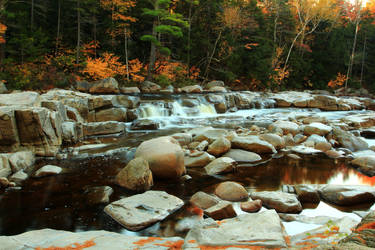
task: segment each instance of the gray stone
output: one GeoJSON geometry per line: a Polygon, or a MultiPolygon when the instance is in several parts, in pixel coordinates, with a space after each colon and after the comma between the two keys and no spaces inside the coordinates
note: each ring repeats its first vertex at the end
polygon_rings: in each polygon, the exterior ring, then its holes
{"type": "Polygon", "coordinates": [[[332,131],[332,127],[326,125],[318,122],[314,122],[307,125],[304,128],[304,132],[306,135],[310,135],[315,134],[323,136],[327,134],[332,131]]]}
{"type": "Polygon", "coordinates": [[[151,249],[166,250],[177,247],[173,249],[180,249],[184,241],[181,237],[175,237],[163,238],[131,236],[123,234],[105,231],[104,230],[98,231],[75,232],[75,233],[50,229],[44,229],[40,230],[36,230],[13,236],[0,236],[0,244],[3,250],[38,249],[80,249],[74,244],[79,244],[79,246],[87,246],[80,248],[97,249],[129,249],[147,250],[151,249]]]}
{"type": "Polygon", "coordinates": [[[295,195],[294,194],[286,193],[278,191],[264,191],[260,192],[255,192],[250,195],[252,199],[258,199],[262,200],[263,205],[267,207],[268,208],[272,208],[276,210],[277,212],[286,213],[298,213],[302,211],[302,206],[295,195]]]}
{"type": "Polygon", "coordinates": [[[367,142],[360,138],[355,136],[349,132],[343,130],[339,128],[334,128],[333,131],[333,133],[336,139],[343,147],[347,148],[352,151],[355,151],[364,150],[368,148],[368,146],[367,142]]]}
{"type": "Polygon", "coordinates": [[[244,150],[238,149],[232,149],[222,156],[231,158],[237,162],[240,163],[251,163],[256,162],[262,160],[262,159],[258,154],[244,150]]]}
{"type": "Polygon", "coordinates": [[[105,207],[104,211],[115,220],[126,228],[133,231],[140,230],[166,218],[167,216],[183,206],[184,202],[180,199],[174,196],[170,195],[163,191],[147,191],[147,192],[129,197],[113,202],[105,207]]]}
{"type": "Polygon", "coordinates": [[[204,210],[204,213],[215,220],[219,220],[236,217],[237,215],[235,211],[231,202],[225,201],[219,201],[218,203],[204,210]]]}
{"type": "Polygon", "coordinates": [[[209,208],[215,205],[219,202],[219,199],[213,196],[201,191],[200,191],[196,193],[190,198],[190,202],[192,205],[204,210],[205,209],[209,208]]]}
{"type": "Polygon", "coordinates": [[[202,91],[202,87],[198,85],[192,85],[190,86],[185,86],[181,88],[181,92],[188,93],[201,93],[202,91]]]}
{"type": "Polygon", "coordinates": [[[214,160],[207,165],[205,167],[206,173],[210,175],[221,174],[226,173],[233,172],[236,166],[236,161],[228,157],[221,157],[214,160]]]}
{"type": "Polygon", "coordinates": [[[131,124],[130,129],[135,130],[156,130],[160,128],[160,122],[150,119],[140,119],[133,121],[131,124]]]}
{"type": "Polygon", "coordinates": [[[244,137],[236,136],[238,137],[234,137],[231,143],[233,148],[239,148],[244,150],[251,151],[257,153],[275,153],[277,152],[273,145],[265,141],[261,140],[256,136],[248,136],[244,137]]]}
{"type": "Polygon", "coordinates": [[[21,185],[23,181],[25,181],[28,177],[28,175],[22,170],[19,171],[10,176],[9,181],[11,182],[15,182],[17,185],[21,185]]]}
{"type": "Polygon", "coordinates": [[[369,156],[361,156],[357,157],[353,160],[351,162],[354,166],[358,166],[360,169],[362,171],[367,174],[371,176],[374,176],[375,174],[375,156],[371,155],[367,155],[369,156]]]}
{"type": "Polygon", "coordinates": [[[34,177],[42,177],[47,176],[56,175],[62,172],[62,168],[54,165],[46,165],[42,167],[35,172],[34,177]]]}
{"type": "Polygon", "coordinates": [[[62,136],[63,142],[68,143],[74,143],[78,141],[80,137],[78,131],[79,131],[78,126],[79,125],[75,122],[65,122],[63,123],[62,124],[62,136]]]}
{"type": "Polygon", "coordinates": [[[92,93],[108,94],[115,93],[119,93],[119,88],[118,83],[115,78],[110,77],[108,78],[96,81],[90,84],[89,92],[92,93]]]}
{"type": "Polygon", "coordinates": [[[120,90],[121,93],[128,94],[135,94],[140,93],[140,89],[137,87],[121,87],[120,90]]]}
{"type": "Polygon", "coordinates": [[[161,87],[157,84],[149,81],[144,81],[144,82],[140,84],[142,85],[140,87],[142,92],[149,93],[154,93],[160,91],[161,87]]]}
{"type": "Polygon", "coordinates": [[[4,82],[0,80],[0,94],[4,94],[8,92],[8,88],[7,90],[6,86],[4,82]]]}
{"type": "Polygon", "coordinates": [[[38,93],[34,92],[25,91],[25,92],[14,93],[8,94],[0,94],[0,106],[38,106],[40,103],[40,96],[38,93]]]}
{"type": "Polygon", "coordinates": [[[127,121],[127,110],[124,108],[111,108],[109,109],[105,109],[98,111],[95,112],[95,121],[98,122],[112,121],[125,122],[127,121]]]}
{"type": "Polygon", "coordinates": [[[205,219],[205,223],[198,225],[191,230],[186,237],[184,245],[185,249],[198,249],[201,247],[216,247],[231,246],[234,250],[238,245],[238,248],[250,247],[279,248],[286,248],[287,246],[285,241],[284,234],[278,214],[273,210],[266,211],[254,214],[240,214],[235,218],[223,220],[220,224],[205,219]]]}
{"type": "Polygon", "coordinates": [[[211,82],[207,83],[206,88],[209,89],[213,87],[224,87],[225,85],[223,81],[217,80],[213,80],[215,81],[209,81],[211,82]]]}
{"type": "Polygon", "coordinates": [[[13,174],[19,171],[20,170],[26,170],[33,165],[34,165],[35,161],[35,157],[33,153],[30,151],[22,151],[11,154],[9,157],[9,162],[11,166],[13,174]]]}
{"type": "Polygon", "coordinates": [[[99,186],[97,187],[92,187],[88,188],[85,190],[86,194],[86,198],[88,203],[94,205],[96,204],[107,203],[109,202],[109,199],[113,192],[113,189],[109,186],[99,186]]]}
{"type": "Polygon", "coordinates": [[[0,150],[2,149],[5,151],[12,151],[14,147],[18,147],[20,142],[19,141],[18,131],[17,126],[15,114],[15,108],[13,107],[0,107],[0,150]]]}
{"type": "Polygon", "coordinates": [[[139,157],[132,160],[117,174],[116,179],[116,183],[121,186],[131,190],[140,191],[145,191],[150,189],[153,184],[153,179],[151,170],[150,170],[148,162],[144,158],[139,157]]]}
{"type": "Polygon", "coordinates": [[[215,159],[215,157],[211,155],[206,152],[203,152],[195,155],[185,156],[184,158],[185,166],[188,167],[204,167],[215,159]]]}
{"type": "Polygon", "coordinates": [[[125,131],[125,124],[120,122],[113,121],[110,121],[106,122],[101,122],[87,123],[83,124],[83,136],[101,135],[112,134],[121,133],[125,131]]]}
{"type": "Polygon", "coordinates": [[[126,108],[133,109],[138,107],[140,102],[140,98],[137,96],[119,95],[117,96],[115,96],[114,101],[115,106],[125,107],[126,108]]]}
{"type": "Polygon", "coordinates": [[[8,160],[9,155],[7,154],[0,154],[0,177],[5,177],[5,178],[12,174],[12,170],[9,163],[9,158],[8,160]]]}
{"type": "Polygon", "coordinates": [[[345,206],[359,204],[366,204],[375,202],[375,188],[370,186],[350,185],[327,185],[320,189],[319,188],[319,193],[323,199],[331,203],[345,206]]]}

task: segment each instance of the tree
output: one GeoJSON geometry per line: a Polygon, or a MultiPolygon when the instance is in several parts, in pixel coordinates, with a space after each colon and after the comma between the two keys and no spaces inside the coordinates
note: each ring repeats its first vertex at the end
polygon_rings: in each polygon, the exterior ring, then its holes
{"type": "Polygon", "coordinates": [[[157,51],[164,55],[168,56],[171,54],[171,50],[163,44],[162,39],[162,35],[168,35],[179,38],[183,36],[182,27],[188,27],[188,23],[182,19],[182,15],[178,13],[173,12],[171,8],[172,0],[155,0],[151,2],[153,9],[145,8],[143,11],[143,15],[150,16],[153,18],[152,33],[151,35],[143,35],[140,40],[151,42],[147,79],[149,80],[153,79],[152,78],[156,59],[157,51]]]}

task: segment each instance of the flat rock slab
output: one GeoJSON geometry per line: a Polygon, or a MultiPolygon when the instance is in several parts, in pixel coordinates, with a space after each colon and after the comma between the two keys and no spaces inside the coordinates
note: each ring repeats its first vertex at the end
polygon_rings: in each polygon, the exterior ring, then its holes
{"type": "Polygon", "coordinates": [[[105,207],[103,210],[115,220],[126,228],[133,231],[138,231],[166,218],[167,216],[183,206],[184,202],[180,199],[163,191],[147,191],[147,192],[129,197],[113,202],[105,207]]]}
{"type": "Polygon", "coordinates": [[[53,165],[46,165],[36,171],[34,175],[34,177],[41,177],[53,175],[57,175],[57,174],[61,173],[62,169],[61,167],[53,165]]]}
{"type": "Polygon", "coordinates": [[[106,231],[91,231],[75,233],[49,229],[43,229],[41,230],[36,230],[13,236],[0,236],[0,241],[1,249],[17,250],[34,249],[86,249],[90,250],[99,249],[104,249],[108,250],[115,249],[140,250],[145,249],[156,249],[160,250],[175,249],[180,249],[184,242],[183,238],[175,237],[168,238],[154,237],[144,237],[132,236],[106,231]]]}
{"type": "Polygon", "coordinates": [[[191,229],[186,237],[184,247],[188,250],[191,246],[191,249],[206,249],[203,247],[213,247],[224,246],[229,249],[243,248],[253,246],[257,246],[269,248],[287,247],[280,219],[275,210],[270,210],[259,213],[253,214],[243,214],[239,215],[235,218],[222,220],[219,224],[210,219],[207,219],[202,223],[191,229]]]}
{"type": "Polygon", "coordinates": [[[233,159],[234,160],[239,163],[251,163],[256,162],[262,160],[262,159],[258,154],[244,150],[238,149],[232,149],[224,155],[224,157],[228,157],[233,159]]]}
{"type": "Polygon", "coordinates": [[[375,202],[375,188],[370,186],[352,185],[327,185],[319,190],[319,193],[323,199],[327,201],[335,204],[342,205],[347,206],[345,205],[366,204],[375,202]]]}

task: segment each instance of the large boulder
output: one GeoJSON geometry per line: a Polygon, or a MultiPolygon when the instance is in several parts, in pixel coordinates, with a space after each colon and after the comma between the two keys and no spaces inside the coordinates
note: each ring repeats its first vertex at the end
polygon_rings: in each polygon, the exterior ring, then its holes
{"type": "Polygon", "coordinates": [[[88,98],[88,105],[89,110],[94,110],[98,109],[111,108],[113,107],[113,102],[114,96],[110,95],[104,95],[96,96],[98,95],[93,95],[88,98]]]}
{"type": "Polygon", "coordinates": [[[136,231],[140,230],[162,220],[175,211],[183,206],[184,202],[180,199],[163,191],[148,191],[144,193],[132,196],[113,202],[105,207],[104,211],[119,223],[129,230],[136,231]]]}
{"type": "Polygon", "coordinates": [[[7,154],[0,154],[0,177],[5,177],[5,178],[12,174],[12,170],[9,163],[8,156],[7,154]]]}
{"type": "Polygon", "coordinates": [[[7,151],[12,151],[12,149],[17,147],[19,144],[19,139],[16,119],[15,114],[15,109],[12,107],[0,107],[0,150],[7,151]]]}
{"type": "Polygon", "coordinates": [[[21,108],[16,110],[15,113],[17,123],[19,139],[22,146],[31,147],[35,152],[35,154],[43,156],[54,156],[57,152],[62,142],[61,131],[61,124],[54,123],[57,122],[56,117],[51,116],[51,112],[45,108],[32,107],[30,108],[21,108]],[[59,125],[60,129],[56,129],[57,125],[59,125]]]}
{"type": "Polygon", "coordinates": [[[148,162],[144,158],[139,157],[132,160],[117,174],[116,179],[117,184],[128,189],[138,191],[142,191],[149,190],[153,184],[153,179],[151,170],[150,170],[148,162]]]}
{"type": "Polygon", "coordinates": [[[259,138],[262,140],[266,141],[271,144],[276,148],[274,149],[281,149],[285,147],[285,140],[280,136],[276,134],[266,133],[268,134],[263,134],[259,135],[259,138]]]}
{"type": "Polygon", "coordinates": [[[374,176],[375,174],[375,157],[374,155],[371,155],[367,156],[361,156],[357,157],[353,160],[351,162],[354,166],[358,166],[362,172],[363,172],[371,176],[374,176]]]}
{"type": "Polygon", "coordinates": [[[32,166],[35,162],[35,158],[34,154],[30,151],[22,151],[11,154],[9,157],[9,162],[11,166],[13,174],[19,171],[20,170],[26,170],[32,166]]]}
{"type": "Polygon", "coordinates": [[[209,81],[211,82],[207,83],[206,88],[209,89],[213,87],[224,87],[225,85],[223,81],[217,80],[213,80],[215,81],[209,81]]]}
{"type": "Polygon", "coordinates": [[[229,181],[225,182],[223,182],[218,185],[215,190],[215,194],[220,198],[224,200],[231,201],[240,201],[245,199],[249,196],[245,188],[240,184],[235,182],[229,181]]]}
{"type": "Polygon", "coordinates": [[[322,188],[318,190],[320,194],[323,199],[331,203],[346,206],[358,204],[366,204],[375,202],[375,188],[370,186],[350,185],[327,185],[322,188]]]}
{"type": "Polygon", "coordinates": [[[257,153],[275,153],[277,152],[273,145],[267,142],[260,139],[256,136],[248,136],[244,137],[236,136],[238,137],[234,137],[231,143],[233,148],[238,148],[249,151],[257,153]]]}
{"type": "Polygon", "coordinates": [[[336,139],[343,147],[347,148],[352,151],[355,151],[364,150],[368,148],[368,143],[364,140],[359,137],[354,136],[353,134],[347,131],[345,131],[339,128],[335,127],[333,130],[333,134],[336,139]]]}
{"type": "Polygon", "coordinates": [[[137,108],[139,106],[140,102],[140,98],[137,96],[121,95],[117,95],[113,100],[114,105],[117,107],[123,107],[131,109],[137,108]]]}
{"type": "Polygon", "coordinates": [[[121,93],[128,94],[136,94],[140,93],[140,89],[137,87],[121,87],[120,90],[121,93]]]}
{"type": "Polygon", "coordinates": [[[75,122],[63,122],[62,125],[62,136],[63,142],[68,143],[74,143],[78,141],[80,139],[82,130],[81,126],[82,125],[75,122]]]}
{"type": "Polygon", "coordinates": [[[275,209],[277,212],[286,213],[298,213],[302,211],[302,206],[295,195],[294,194],[286,193],[278,191],[263,191],[261,192],[255,192],[251,194],[251,198],[253,199],[257,199],[262,200],[263,205],[269,208],[275,209]]]}
{"type": "Polygon", "coordinates": [[[223,219],[236,217],[237,215],[235,211],[231,202],[225,201],[219,201],[218,204],[216,204],[204,210],[204,213],[215,220],[221,220],[223,219]]]}
{"type": "Polygon", "coordinates": [[[221,157],[214,160],[204,167],[207,173],[207,174],[211,175],[227,173],[232,172],[235,168],[237,163],[236,162],[236,161],[228,157],[221,157]]]}
{"type": "Polygon", "coordinates": [[[184,153],[182,149],[177,140],[169,136],[165,136],[149,140],[144,142],[140,144],[135,153],[135,157],[141,157],[148,161],[150,169],[155,177],[166,178],[178,178],[184,174],[185,172],[184,153]]]}
{"type": "Polygon", "coordinates": [[[285,237],[280,218],[274,210],[266,211],[254,214],[241,214],[234,218],[222,220],[220,223],[216,223],[215,221],[208,219],[194,227],[187,235],[185,241],[184,249],[219,249],[223,247],[227,247],[235,249],[240,248],[256,249],[271,248],[287,248],[285,237]]]}
{"type": "Polygon", "coordinates": [[[316,188],[314,188],[310,185],[302,184],[300,184],[295,186],[295,190],[299,201],[307,203],[319,203],[320,201],[319,193],[318,192],[316,188]]]}
{"type": "Polygon", "coordinates": [[[90,87],[89,90],[90,93],[109,94],[115,93],[119,93],[119,88],[118,83],[115,78],[110,77],[105,79],[104,79],[93,82],[90,87]]]}

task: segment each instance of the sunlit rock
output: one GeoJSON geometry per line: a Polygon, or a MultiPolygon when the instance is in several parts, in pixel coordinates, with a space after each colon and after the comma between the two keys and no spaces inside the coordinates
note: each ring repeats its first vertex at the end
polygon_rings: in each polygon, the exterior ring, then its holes
{"type": "Polygon", "coordinates": [[[222,174],[232,172],[235,168],[237,163],[236,162],[236,161],[228,157],[221,157],[214,160],[204,167],[208,175],[222,174]]]}
{"type": "Polygon", "coordinates": [[[314,122],[309,124],[304,127],[304,132],[306,135],[310,135],[315,134],[323,136],[327,134],[332,131],[332,127],[326,125],[318,122],[314,122]]]}
{"type": "Polygon", "coordinates": [[[249,196],[245,188],[240,184],[235,182],[229,181],[225,182],[223,182],[218,185],[215,190],[215,194],[220,198],[224,200],[231,201],[240,201],[247,198],[249,196]]]}
{"type": "Polygon", "coordinates": [[[266,141],[271,144],[276,148],[274,149],[280,149],[285,147],[285,142],[283,138],[276,134],[266,133],[268,134],[263,134],[259,135],[259,138],[265,141],[266,141]]]}
{"type": "Polygon", "coordinates": [[[149,165],[154,177],[169,178],[178,178],[184,174],[186,170],[185,171],[184,153],[181,147],[177,141],[174,138],[167,136],[163,137],[160,137],[148,140],[140,144],[135,153],[135,157],[141,157],[148,161],[149,165]]]}
{"type": "Polygon", "coordinates": [[[116,183],[121,186],[131,190],[138,191],[142,191],[149,190],[153,184],[153,179],[151,170],[150,170],[148,162],[144,158],[139,157],[132,160],[117,174],[116,179],[116,183]]]}
{"type": "Polygon", "coordinates": [[[248,247],[281,248],[286,248],[287,246],[284,236],[284,232],[282,228],[280,218],[274,210],[270,210],[254,214],[241,214],[234,218],[222,220],[219,224],[214,221],[207,219],[202,223],[191,229],[186,237],[184,247],[188,249],[196,249],[208,247],[215,247],[230,246],[234,248],[237,246],[240,248],[248,247]]]}
{"type": "Polygon", "coordinates": [[[333,134],[337,141],[344,147],[352,151],[355,151],[364,150],[368,148],[368,146],[367,142],[360,138],[355,136],[351,133],[347,131],[345,131],[337,127],[333,129],[333,134]]]}
{"type": "Polygon", "coordinates": [[[211,155],[206,152],[196,152],[198,153],[188,155],[184,157],[185,165],[187,167],[203,167],[205,166],[214,160],[215,160],[215,157],[211,155]]]}
{"type": "Polygon", "coordinates": [[[39,106],[40,102],[40,96],[38,93],[29,91],[25,91],[25,92],[14,93],[8,94],[0,94],[0,106],[39,106]]]}
{"type": "Polygon", "coordinates": [[[35,162],[35,158],[34,154],[30,151],[21,151],[9,155],[9,162],[11,166],[13,174],[19,171],[20,170],[25,170],[32,166],[35,162]]]}
{"type": "Polygon", "coordinates": [[[52,165],[45,165],[39,169],[34,173],[34,177],[42,177],[47,176],[56,175],[62,172],[62,168],[58,166],[52,165]]]}
{"type": "Polygon", "coordinates": [[[234,138],[233,139],[231,143],[233,148],[238,148],[249,151],[257,153],[275,153],[277,152],[273,145],[269,143],[266,141],[259,139],[259,137],[255,136],[250,136],[242,137],[238,136],[234,138]]]}
{"type": "Polygon", "coordinates": [[[207,150],[207,152],[217,157],[229,151],[231,147],[231,142],[227,139],[225,137],[221,137],[217,139],[214,142],[210,144],[207,150]]]}
{"type": "Polygon", "coordinates": [[[262,159],[258,154],[244,150],[240,149],[232,149],[222,156],[224,157],[228,157],[234,160],[239,163],[251,163],[256,162],[262,160],[262,159]]]}
{"type": "Polygon", "coordinates": [[[299,125],[293,122],[288,121],[284,121],[280,120],[273,123],[269,126],[269,130],[271,131],[275,129],[281,129],[285,135],[289,133],[293,134],[294,135],[298,133],[299,131],[299,125]]]}
{"type": "Polygon", "coordinates": [[[278,191],[265,191],[261,192],[255,192],[250,195],[253,200],[258,199],[262,200],[263,205],[267,207],[268,208],[272,208],[276,210],[277,212],[286,213],[298,213],[302,211],[302,206],[295,195],[294,194],[286,193],[278,191]]]}
{"type": "Polygon", "coordinates": [[[181,92],[186,93],[201,93],[202,91],[202,87],[198,85],[191,85],[189,86],[185,86],[181,88],[181,92]]]}
{"type": "Polygon", "coordinates": [[[105,207],[104,211],[119,223],[129,230],[138,231],[166,218],[167,216],[183,206],[184,202],[180,199],[163,191],[148,191],[144,193],[132,196],[113,202],[105,207]]]}

